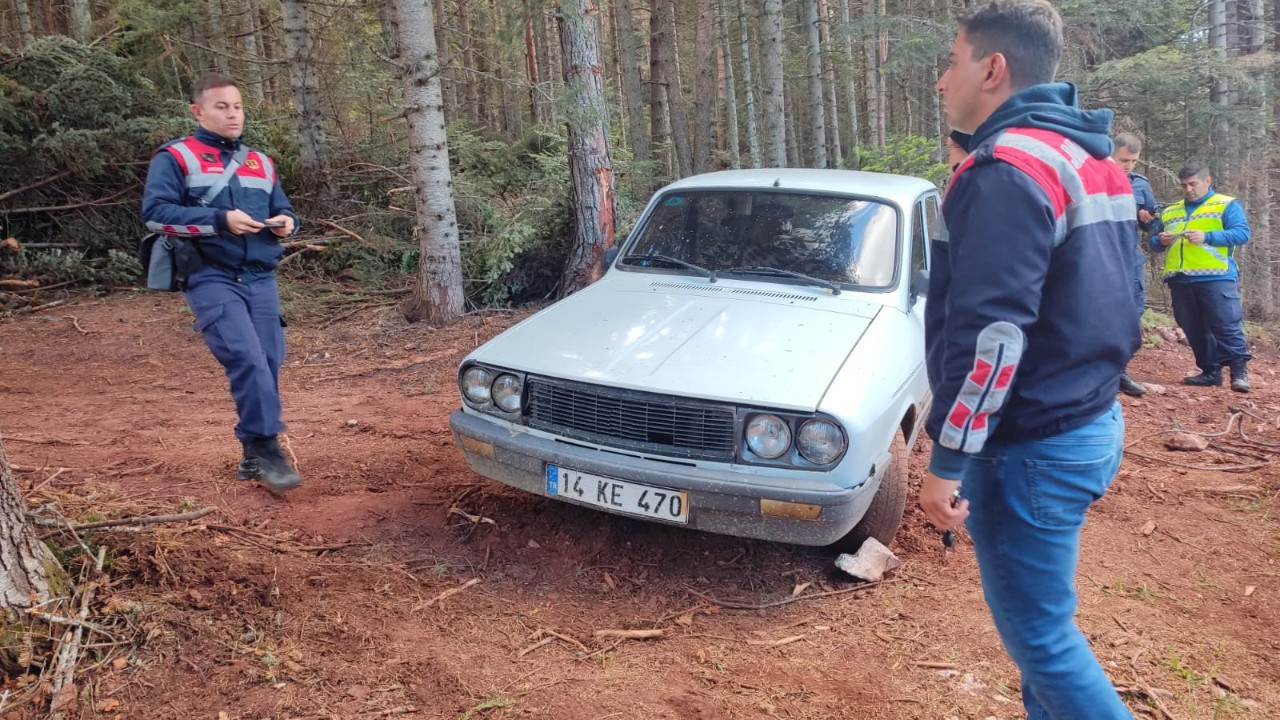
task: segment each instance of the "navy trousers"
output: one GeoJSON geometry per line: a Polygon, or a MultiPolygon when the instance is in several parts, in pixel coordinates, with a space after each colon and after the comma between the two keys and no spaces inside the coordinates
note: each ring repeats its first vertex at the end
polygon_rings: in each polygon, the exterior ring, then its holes
{"type": "Polygon", "coordinates": [[[1134,302],[1140,317],[1145,310],[1145,277],[1146,255],[1139,246],[1135,251],[1133,274],[1133,292],[1134,302]]]}
{"type": "Polygon", "coordinates": [[[274,274],[249,280],[217,268],[207,267],[192,274],[186,294],[187,300],[196,320],[195,328],[201,332],[210,350],[223,367],[228,378],[239,419],[233,432],[243,442],[258,438],[274,437],[285,429],[281,416],[281,404],[278,381],[279,369],[285,357],[285,342],[278,290],[274,274]]]}
{"type": "Polygon", "coordinates": [[[1237,280],[1213,280],[1209,281],[1181,282],[1169,282],[1175,319],[1184,332],[1195,357],[1197,366],[1204,372],[1215,372],[1224,366],[1231,367],[1253,359],[1248,351],[1243,331],[1243,312],[1237,280]]]}

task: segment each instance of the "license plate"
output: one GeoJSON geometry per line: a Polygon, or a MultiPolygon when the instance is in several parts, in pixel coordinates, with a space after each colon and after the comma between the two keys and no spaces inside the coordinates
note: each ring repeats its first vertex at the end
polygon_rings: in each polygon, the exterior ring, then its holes
{"type": "Polygon", "coordinates": [[[546,473],[548,494],[627,514],[679,523],[688,523],[688,506],[687,493],[648,485],[604,477],[548,464],[546,473]]]}

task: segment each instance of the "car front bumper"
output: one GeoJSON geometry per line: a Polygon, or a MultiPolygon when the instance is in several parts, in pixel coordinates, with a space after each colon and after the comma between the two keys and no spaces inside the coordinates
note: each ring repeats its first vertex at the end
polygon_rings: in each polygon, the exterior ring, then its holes
{"type": "MultiPolygon", "coordinates": [[[[804,545],[825,546],[843,537],[862,518],[874,495],[890,456],[877,459],[875,476],[850,489],[811,477],[777,478],[718,469],[694,467],[686,463],[660,461],[563,442],[522,431],[458,409],[449,420],[456,441],[472,469],[482,476],[534,494],[576,504],[572,499],[547,493],[547,464],[551,464],[593,474],[688,492],[688,523],[666,523],[722,534],[804,545]],[[807,506],[820,508],[814,520],[786,516],[803,513],[807,506]],[[762,511],[762,500],[768,507],[768,513],[762,511]]],[[[607,512],[615,512],[593,505],[585,506],[607,512]]]]}

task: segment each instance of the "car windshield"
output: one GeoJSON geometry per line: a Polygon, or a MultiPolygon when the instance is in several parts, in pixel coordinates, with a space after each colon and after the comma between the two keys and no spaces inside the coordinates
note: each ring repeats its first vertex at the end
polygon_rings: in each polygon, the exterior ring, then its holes
{"type": "MultiPolygon", "coordinates": [[[[661,197],[622,260],[622,265],[658,269],[681,274],[715,272],[731,275],[734,268],[771,268],[832,282],[871,288],[886,288],[894,282],[897,257],[897,213],[892,205],[867,199],[782,192],[709,190],[670,192],[661,197]]],[[[777,273],[773,278],[788,283],[797,281],[777,273]]],[[[756,272],[752,278],[769,277],[756,272]]]]}

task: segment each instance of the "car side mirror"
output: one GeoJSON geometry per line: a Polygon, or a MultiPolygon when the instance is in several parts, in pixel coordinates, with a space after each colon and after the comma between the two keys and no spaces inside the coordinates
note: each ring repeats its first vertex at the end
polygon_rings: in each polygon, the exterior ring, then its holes
{"type": "Polygon", "coordinates": [[[602,269],[607,270],[614,262],[618,256],[620,251],[621,243],[609,248],[605,252],[602,261],[602,269]]]}
{"type": "Polygon", "coordinates": [[[911,279],[909,288],[912,302],[919,297],[927,295],[929,286],[929,273],[927,269],[920,269],[915,272],[911,279]]]}

